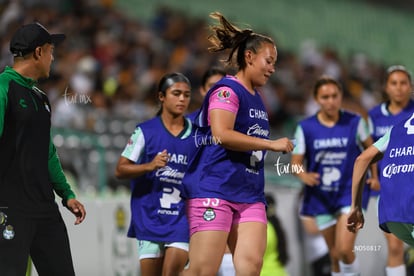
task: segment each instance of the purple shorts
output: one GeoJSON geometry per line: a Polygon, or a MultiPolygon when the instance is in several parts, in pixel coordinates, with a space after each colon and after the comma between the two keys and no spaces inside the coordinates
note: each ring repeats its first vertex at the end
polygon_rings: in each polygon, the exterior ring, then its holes
{"type": "Polygon", "coordinates": [[[230,232],[231,227],[233,224],[237,224],[245,222],[259,222],[267,224],[265,204],[261,202],[253,203],[236,203],[227,201],[222,199],[212,198],[195,198],[187,201],[187,214],[190,230],[190,236],[196,232],[201,231],[221,231],[230,232]]]}

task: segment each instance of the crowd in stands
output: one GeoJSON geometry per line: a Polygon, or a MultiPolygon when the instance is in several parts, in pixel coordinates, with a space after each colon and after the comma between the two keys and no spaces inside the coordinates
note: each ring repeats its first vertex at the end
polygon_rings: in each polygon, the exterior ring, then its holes
{"type": "MultiPolygon", "coordinates": [[[[222,56],[207,52],[208,42],[207,15],[203,18],[194,17],[184,12],[160,6],[149,22],[129,17],[113,7],[112,1],[101,1],[92,5],[85,1],[57,1],[55,6],[46,1],[28,1],[11,0],[0,2],[0,41],[1,45],[0,60],[1,67],[11,64],[12,56],[9,49],[10,36],[17,27],[25,23],[37,21],[47,26],[50,32],[64,32],[68,39],[55,51],[56,59],[53,64],[50,78],[46,81],[39,83],[39,87],[47,93],[52,105],[54,127],[93,133],[104,133],[111,130],[115,133],[130,134],[136,124],[153,116],[158,111],[156,84],[162,76],[168,72],[180,72],[189,77],[194,91],[189,112],[194,111],[201,104],[201,97],[197,91],[203,73],[208,67],[220,64],[222,56]]],[[[310,89],[318,76],[328,74],[336,79],[343,85],[345,98],[344,103],[345,107],[365,114],[366,110],[382,100],[382,82],[384,78],[386,65],[370,60],[365,54],[353,53],[346,57],[340,56],[335,50],[328,47],[322,48],[312,41],[304,41],[299,53],[294,53],[288,49],[278,48],[278,58],[275,74],[262,91],[275,135],[292,135],[298,119],[315,112],[315,106],[310,89]]],[[[125,144],[126,136],[117,140],[115,144],[120,146],[125,144]]],[[[113,152],[110,160],[115,161],[121,150],[113,152]]]]}

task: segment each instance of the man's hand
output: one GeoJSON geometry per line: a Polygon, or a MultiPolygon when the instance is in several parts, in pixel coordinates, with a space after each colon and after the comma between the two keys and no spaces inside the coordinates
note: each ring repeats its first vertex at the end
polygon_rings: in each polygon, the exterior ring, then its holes
{"type": "Polygon", "coordinates": [[[66,204],[67,208],[76,216],[76,220],[74,224],[77,225],[79,224],[85,219],[86,213],[84,206],[77,200],[72,198],[73,199],[69,199],[66,204]]]}

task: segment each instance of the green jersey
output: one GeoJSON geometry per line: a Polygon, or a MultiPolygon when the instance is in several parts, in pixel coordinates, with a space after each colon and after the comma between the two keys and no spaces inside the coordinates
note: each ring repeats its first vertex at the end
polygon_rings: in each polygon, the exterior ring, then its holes
{"type": "Polygon", "coordinates": [[[19,74],[12,67],[7,67],[0,75],[0,208],[6,208],[8,213],[17,213],[31,217],[46,217],[56,215],[58,211],[54,191],[62,198],[64,203],[70,198],[75,198],[74,194],[66,180],[50,135],[51,123],[50,119],[51,109],[47,96],[35,86],[35,81],[19,74]]]}

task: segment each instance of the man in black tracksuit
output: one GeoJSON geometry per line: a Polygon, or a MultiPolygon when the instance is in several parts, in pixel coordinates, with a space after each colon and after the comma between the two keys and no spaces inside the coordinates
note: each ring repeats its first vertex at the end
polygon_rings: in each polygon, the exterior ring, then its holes
{"type": "Polygon", "coordinates": [[[55,200],[55,193],[62,198],[62,202],[76,217],[75,225],[81,223],[86,215],[83,205],[75,199],[75,195],[67,182],[51,138],[51,109],[47,96],[35,86],[37,79],[48,77],[53,56],[54,46],[64,40],[64,34],[50,34],[41,24],[33,23],[21,27],[14,35],[10,43],[10,49],[14,57],[13,67],[7,67],[0,75],[0,276],[18,276],[25,275],[29,254],[40,276],[46,275],[55,276],[74,276],[74,272],[67,231],[55,200]]]}

